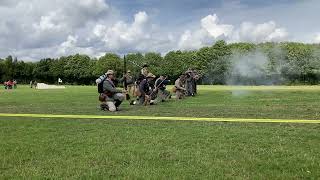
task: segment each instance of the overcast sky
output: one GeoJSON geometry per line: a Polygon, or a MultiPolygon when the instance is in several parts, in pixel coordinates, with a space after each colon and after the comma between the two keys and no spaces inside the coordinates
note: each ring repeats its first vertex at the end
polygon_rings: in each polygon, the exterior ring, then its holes
{"type": "Polygon", "coordinates": [[[120,54],[138,52],[147,52],[152,51],[165,53],[171,50],[190,50],[213,44],[217,40],[222,39],[228,42],[237,42],[296,41],[310,43],[320,43],[320,0],[314,0],[189,0],[83,0],[0,0],[0,57],[11,55],[27,61],[33,61],[48,57],[57,57],[79,53],[87,54],[93,57],[98,57],[107,52],[112,52],[120,54]]]}

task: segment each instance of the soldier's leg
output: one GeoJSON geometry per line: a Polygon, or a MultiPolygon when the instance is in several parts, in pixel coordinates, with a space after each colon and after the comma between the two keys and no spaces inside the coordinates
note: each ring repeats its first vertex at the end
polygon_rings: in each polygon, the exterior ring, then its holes
{"type": "Polygon", "coordinates": [[[181,91],[177,90],[176,93],[176,99],[180,99],[181,95],[181,91]]]}
{"type": "Polygon", "coordinates": [[[162,101],[163,101],[163,94],[161,90],[159,90],[157,94],[157,98],[155,100],[156,103],[158,103],[162,101]]]}
{"type": "Polygon", "coordinates": [[[132,90],[132,86],[130,85],[127,86],[127,91],[130,96],[132,93],[131,94],[132,90]]]}
{"type": "Polygon", "coordinates": [[[143,105],[145,100],[145,96],[139,96],[138,104],[141,105],[143,105]]]}
{"type": "Polygon", "coordinates": [[[115,105],[113,101],[107,101],[106,103],[109,109],[109,111],[114,112],[117,110],[115,105]]]}
{"type": "Polygon", "coordinates": [[[192,88],[191,81],[188,81],[188,85],[187,92],[188,96],[191,96],[192,92],[192,88]]]}
{"type": "Polygon", "coordinates": [[[188,94],[189,96],[193,96],[194,95],[193,90],[193,82],[191,81],[190,80],[188,90],[188,94]]]}
{"type": "Polygon", "coordinates": [[[118,107],[119,107],[122,102],[125,98],[124,94],[120,93],[116,93],[113,97],[115,101],[115,106],[118,107]]]}
{"type": "Polygon", "coordinates": [[[170,98],[171,95],[169,91],[165,90],[164,90],[163,94],[164,93],[165,100],[166,99],[170,98]]]}

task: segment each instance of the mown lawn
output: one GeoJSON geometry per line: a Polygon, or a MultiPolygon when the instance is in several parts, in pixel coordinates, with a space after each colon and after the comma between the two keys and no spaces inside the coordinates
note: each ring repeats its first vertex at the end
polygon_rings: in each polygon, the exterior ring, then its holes
{"type": "MultiPolygon", "coordinates": [[[[0,117],[0,179],[11,178],[79,178],[170,179],[301,179],[320,179],[320,124],[243,123],[184,122],[180,121],[146,121],[88,119],[20,118],[14,117],[8,118],[0,117]]],[[[294,119],[320,119],[320,87],[246,87],[202,86],[199,96],[177,102],[173,100],[151,107],[130,107],[126,101],[120,111],[114,115],[184,116],[197,117],[265,118],[294,119]]],[[[0,113],[78,114],[110,115],[110,112],[102,112],[97,109],[97,95],[95,87],[82,86],[70,87],[64,90],[34,90],[23,86],[14,91],[8,91],[0,90],[0,113]]]]}

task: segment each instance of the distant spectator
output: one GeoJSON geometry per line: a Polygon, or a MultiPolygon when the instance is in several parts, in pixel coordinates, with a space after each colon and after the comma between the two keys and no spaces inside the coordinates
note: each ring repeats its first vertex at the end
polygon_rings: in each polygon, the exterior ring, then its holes
{"type": "Polygon", "coordinates": [[[12,89],[13,85],[13,81],[11,80],[10,79],[7,83],[7,89],[12,89]]]}
{"type": "Polygon", "coordinates": [[[17,89],[17,81],[15,80],[13,80],[13,88],[16,89],[17,89]]]}

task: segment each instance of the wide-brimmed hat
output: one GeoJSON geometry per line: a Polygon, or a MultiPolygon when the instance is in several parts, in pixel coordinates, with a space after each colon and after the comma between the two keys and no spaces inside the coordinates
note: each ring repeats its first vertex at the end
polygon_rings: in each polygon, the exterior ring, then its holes
{"type": "Polygon", "coordinates": [[[156,76],[151,73],[148,73],[146,77],[147,78],[155,78],[156,76]]]}
{"type": "Polygon", "coordinates": [[[106,75],[114,74],[114,71],[112,70],[108,70],[106,73],[106,75]]]}

